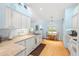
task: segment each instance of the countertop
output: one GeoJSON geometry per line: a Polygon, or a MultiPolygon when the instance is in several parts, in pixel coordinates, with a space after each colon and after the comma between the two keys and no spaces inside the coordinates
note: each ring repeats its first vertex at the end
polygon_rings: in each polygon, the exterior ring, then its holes
{"type": "Polygon", "coordinates": [[[0,44],[0,56],[13,56],[20,52],[21,50],[25,49],[25,47],[17,44],[15,43],[29,38],[36,36],[35,35],[29,34],[27,35],[23,35],[15,37],[11,40],[5,41],[1,43],[0,44]]]}
{"type": "Polygon", "coordinates": [[[8,44],[4,46],[1,46],[0,49],[0,56],[14,56],[21,51],[25,49],[26,48],[22,46],[17,44],[8,44]]]}

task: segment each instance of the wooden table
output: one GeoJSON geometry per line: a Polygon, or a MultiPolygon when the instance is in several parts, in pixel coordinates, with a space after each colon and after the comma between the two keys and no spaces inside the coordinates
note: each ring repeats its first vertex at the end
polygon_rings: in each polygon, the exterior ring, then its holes
{"type": "Polygon", "coordinates": [[[58,40],[58,34],[50,34],[52,35],[48,35],[47,39],[50,40],[58,40]]]}

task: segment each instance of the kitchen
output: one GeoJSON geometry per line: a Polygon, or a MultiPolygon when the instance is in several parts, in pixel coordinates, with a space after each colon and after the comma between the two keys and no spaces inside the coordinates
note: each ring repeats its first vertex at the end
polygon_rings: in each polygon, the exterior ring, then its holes
{"type": "MultiPolygon", "coordinates": [[[[0,3],[0,56],[34,56],[30,54],[38,47],[39,49],[40,44],[43,42],[47,44],[47,41],[45,41],[46,39],[52,41],[62,41],[65,49],[66,48],[68,49],[70,54],[67,55],[71,56],[77,56],[79,55],[79,51],[78,46],[79,48],[78,40],[77,40],[79,36],[78,35],[78,28],[79,30],[78,24],[79,26],[78,21],[79,23],[78,19],[79,13],[79,4],[75,3],[68,3],[70,4],[62,3],[0,3]],[[76,35],[75,37],[73,33],[76,33],[76,35]],[[56,8],[56,6],[58,7],[62,7],[60,8],[56,8]],[[52,6],[52,9],[51,7],[48,6],[52,6]],[[45,7],[45,11],[44,9],[45,7]],[[51,8],[51,10],[49,9],[51,8]],[[77,30],[77,34],[76,32],[77,30]]],[[[45,56],[46,50],[47,52],[46,48],[39,53],[41,53],[40,56],[45,56]]],[[[53,53],[46,54],[48,56],[55,56],[51,54],[53,53]]],[[[54,49],[52,48],[53,49],[48,49],[50,50],[54,49]]],[[[60,51],[63,53],[65,52],[60,51]]],[[[50,46],[49,44],[48,46],[50,46]]],[[[60,55],[59,53],[58,55],[60,55]]]]}

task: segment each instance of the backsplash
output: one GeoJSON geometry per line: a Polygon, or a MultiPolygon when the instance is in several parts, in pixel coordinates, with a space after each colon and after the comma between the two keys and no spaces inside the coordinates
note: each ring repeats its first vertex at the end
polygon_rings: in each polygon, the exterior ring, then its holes
{"type": "Polygon", "coordinates": [[[29,30],[27,29],[0,29],[0,37],[5,38],[10,38],[10,39],[19,35],[24,35],[29,33],[29,30]]]}
{"type": "Polygon", "coordinates": [[[12,38],[19,35],[24,35],[29,33],[29,30],[27,29],[15,29],[11,31],[9,38],[12,38]]]}

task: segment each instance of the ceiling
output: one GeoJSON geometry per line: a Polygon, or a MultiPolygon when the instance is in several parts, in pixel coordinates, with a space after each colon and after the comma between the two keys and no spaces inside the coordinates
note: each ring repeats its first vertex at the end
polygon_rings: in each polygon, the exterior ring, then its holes
{"type": "Polygon", "coordinates": [[[72,3],[30,3],[29,5],[34,13],[33,13],[35,17],[39,17],[38,18],[47,20],[51,19],[52,16],[53,18],[54,19],[59,19],[64,17],[64,10],[69,7],[77,5],[78,4],[72,3]]]}

